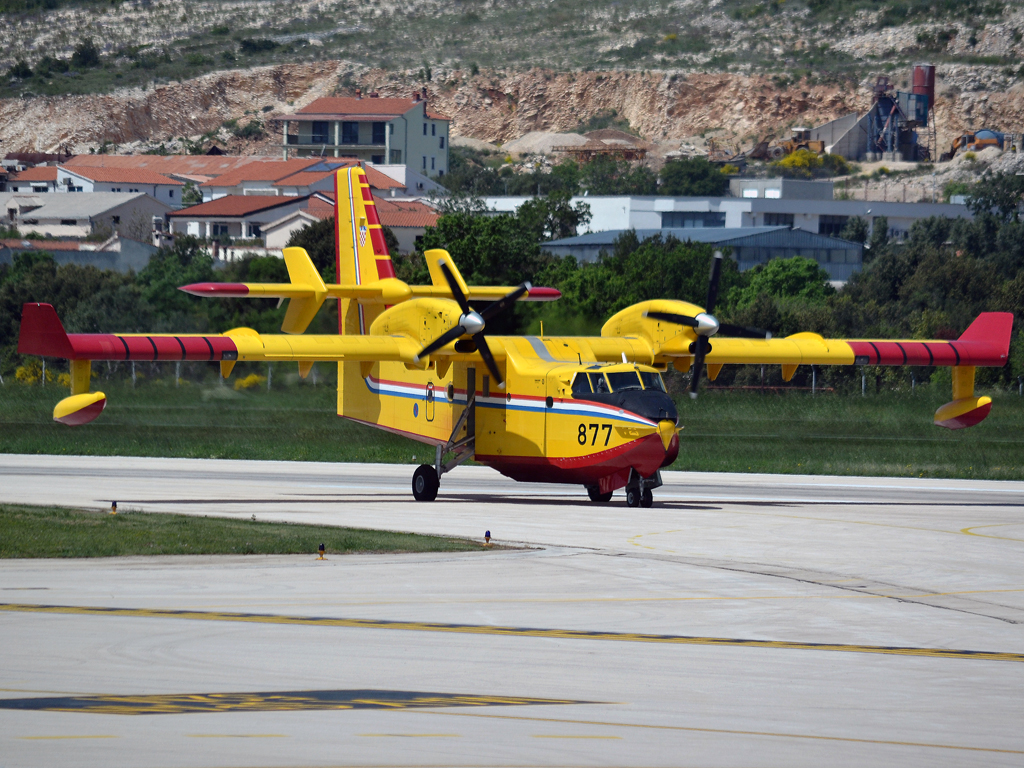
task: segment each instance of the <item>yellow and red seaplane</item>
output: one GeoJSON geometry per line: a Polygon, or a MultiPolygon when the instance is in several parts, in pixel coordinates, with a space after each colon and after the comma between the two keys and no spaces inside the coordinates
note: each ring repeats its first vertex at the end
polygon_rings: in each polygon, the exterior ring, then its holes
{"type": "Polygon", "coordinates": [[[82,425],[98,417],[107,402],[104,393],[89,391],[92,360],[217,361],[225,378],[238,361],[295,361],[304,377],[318,360],[338,363],[337,415],[431,445],[435,462],[416,468],[411,486],[416,500],[434,500],[444,474],[471,458],[517,480],[584,485],[592,501],[607,502],[622,488],[629,506],[651,506],[661,470],[676,460],[680,447],[677,409],[660,376],[670,366],[691,373],[690,394],[695,397],[704,367],[712,381],[726,364],[778,364],[788,382],[800,364],[952,366],[953,400],[936,411],[935,424],[952,429],[974,426],[988,416],[992,399],[974,395],[975,367],[1006,364],[1013,321],[1009,313],[982,313],[956,341],[826,339],[810,332],[777,339],[762,331],[720,323],[714,316],[722,256],[714,255],[705,306],[670,299],[646,301],[621,310],[607,321],[598,337],[489,336],[486,326],[516,302],[558,299],[558,290],[530,286],[467,286],[447,251],[426,251],[431,286],[411,286],[396,278],[364,171],[356,166],[336,171],[337,284],[325,284],[303,248],[284,250],[289,284],[194,284],[181,289],[198,296],[273,297],[290,300],[280,335],[264,334],[240,327],[221,334],[67,334],[51,305],[35,303],[24,305],[19,343],[20,353],[69,359],[72,395],[56,405],[53,418],[68,425],[82,425]],[[327,299],[339,301],[338,335],[305,334],[311,321],[327,299]]]}

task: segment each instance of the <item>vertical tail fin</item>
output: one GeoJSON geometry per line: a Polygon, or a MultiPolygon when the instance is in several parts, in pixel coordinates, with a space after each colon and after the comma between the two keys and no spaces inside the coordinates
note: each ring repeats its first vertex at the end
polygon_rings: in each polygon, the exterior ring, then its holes
{"type": "MultiPolygon", "coordinates": [[[[383,232],[365,172],[360,166],[337,169],[335,179],[336,203],[336,234],[337,281],[342,284],[361,285],[396,276],[385,241],[383,232]]],[[[370,325],[383,308],[363,306],[352,300],[341,299],[339,305],[339,332],[343,334],[365,334],[370,325]]]]}

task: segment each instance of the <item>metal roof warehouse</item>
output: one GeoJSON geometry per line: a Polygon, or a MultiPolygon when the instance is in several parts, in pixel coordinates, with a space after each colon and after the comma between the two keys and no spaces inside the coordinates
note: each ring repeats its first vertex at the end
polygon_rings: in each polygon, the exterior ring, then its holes
{"type": "MultiPolygon", "coordinates": [[[[845,281],[862,268],[863,246],[857,243],[801,230],[781,227],[636,229],[635,234],[642,241],[658,235],[664,238],[673,237],[682,242],[705,243],[730,249],[742,272],[774,258],[785,258],[800,256],[816,260],[828,273],[831,281],[845,281]]],[[[619,229],[598,232],[542,243],[543,249],[559,256],[572,256],[582,262],[595,262],[601,253],[612,253],[617,237],[630,230],[619,229]]]]}

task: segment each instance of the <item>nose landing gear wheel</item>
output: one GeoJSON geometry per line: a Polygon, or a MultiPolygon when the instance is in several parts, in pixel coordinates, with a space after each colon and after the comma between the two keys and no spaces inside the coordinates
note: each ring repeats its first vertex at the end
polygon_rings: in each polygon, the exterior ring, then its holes
{"type": "Polygon", "coordinates": [[[435,500],[439,487],[439,480],[435,468],[429,465],[424,464],[419,466],[414,473],[412,481],[412,489],[414,497],[417,501],[431,501],[435,500]]]}
{"type": "Polygon", "coordinates": [[[597,503],[606,503],[610,501],[613,495],[613,492],[600,493],[597,487],[587,487],[588,494],[591,501],[597,503]]]}
{"type": "Polygon", "coordinates": [[[636,488],[629,488],[626,493],[626,502],[628,507],[639,507],[641,504],[641,492],[636,488]]]}
{"type": "Polygon", "coordinates": [[[640,506],[644,508],[648,508],[652,507],[653,503],[653,494],[651,490],[645,489],[641,496],[640,502],[640,506]]]}

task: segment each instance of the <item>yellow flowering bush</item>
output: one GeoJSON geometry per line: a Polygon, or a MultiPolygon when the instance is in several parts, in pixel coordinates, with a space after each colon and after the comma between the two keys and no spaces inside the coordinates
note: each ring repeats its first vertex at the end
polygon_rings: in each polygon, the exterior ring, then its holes
{"type": "Polygon", "coordinates": [[[249,389],[257,387],[267,381],[266,377],[254,373],[242,378],[236,380],[234,384],[234,390],[239,391],[245,389],[249,389]]]}

